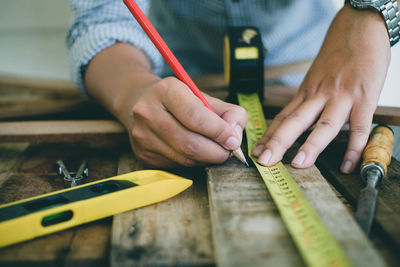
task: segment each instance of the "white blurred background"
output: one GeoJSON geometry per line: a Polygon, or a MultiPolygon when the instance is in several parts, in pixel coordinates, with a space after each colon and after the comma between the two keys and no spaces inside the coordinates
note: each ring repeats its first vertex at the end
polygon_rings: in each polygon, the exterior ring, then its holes
{"type": "MultiPolygon", "coordinates": [[[[65,36],[72,19],[72,14],[67,0],[1,0],[0,9],[0,74],[6,74],[33,77],[54,79],[69,80],[69,67],[67,51],[65,43],[65,36]]],[[[392,61],[387,80],[379,104],[389,106],[400,106],[400,45],[397,45],[392,51],[392,61]]],[[[343,4],[344,0],[333,0],[338,8],[343,4]]]]}

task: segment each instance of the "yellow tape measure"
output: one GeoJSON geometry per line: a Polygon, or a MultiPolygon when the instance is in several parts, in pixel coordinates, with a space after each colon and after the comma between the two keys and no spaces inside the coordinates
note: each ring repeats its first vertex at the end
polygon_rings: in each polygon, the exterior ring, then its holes
{"type": "Polygon", "coordinates": [[[256,143],[263,135],[267,128],[260,99],[263,99],[263,48],[261,39],[258,29],[253,27],[230,27],[225,38],[224,59],[225,77],[230,86],[231,99],[236,96],[240,106],[246,109],[249,119],[245,129],[247,138],[249,156],[253,161],[264,181],[280,213],[285,224],[305,262],[309,266],[327,266],[332,267],[351,266],[348,258],[319,217],[294,180],[281,162],[272,167],[265,167],[257,163],[257,159],[251,156],[256,143]]]}
{"type": "Polygon", "coordinates": [[[257,141],[267,129],[265,119],[257,93],[249,94],[251,95],[237,93],[240,106],[244,107],[248,113],[249,117],[249,121],[246,126],[246,133],[248,146],[249,156],[255,164],[265,183],[273,199],[279,210],[283,220],[303,258],[308,266],[351,266],[351,265],[346,255],[323,223],[318,215],[304,195],[295,181],[281,162],[272,167],[265,167],[257,163],[257,159],[251,156],[251,152],[254,148],[257,141]]]}

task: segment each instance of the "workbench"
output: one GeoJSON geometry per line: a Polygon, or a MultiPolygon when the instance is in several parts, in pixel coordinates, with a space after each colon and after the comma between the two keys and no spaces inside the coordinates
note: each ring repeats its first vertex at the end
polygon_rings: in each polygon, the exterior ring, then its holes
{"type": "MultiPolygon", "coordinates": [[[[193,186],[180,194],[166,201],[4,248],[0,250],[0,266],[188,266],[197,265],[215,266],[305,266],[300,255],[295,247],[265,186],[254,168],[247,169],[234,157],[223,164],[203,167],[171,169],[169,171],[193,180],[193,186]]],[[[62,189],[68,186],[59,175],[55,162],[60,159],[73,169],[78,167],[83,158],[88,160],[89,176],[84,182],[93,181],[144,168],[133,156],[124,128],[100,107],[80,97],[71,84],[64,83],[0,77],[0,204],[6,203],[62,189]]],[[[356,266],[400,266],[400,236],[400,163],[394,159],[389,167],[388,178],[383,180],[380,186],[378,208],[370,239],[365,238],[353,219],[355,204],[362,185],[357,171],[350,175],[340,174],[339,168],[347,139],[345,130],[336,139],[320,156],[316,165],[306,170],[299,170],[286,166],[322,219],[356,266]]],[[[285,92],[289,95],[292,89],[278,85],[269,88],[265,103],[267,115],[273,116],[287,99],[285,92]],[[279,100],[268,102],[275,92],[279,100]]],[[[226,88],[222,88],[221,76],[216,75],[194,81],[202,88],[210,88],[207,92],[222,99],[226,97],[226,88]],[[211,87],[205,84],[210,81],[217,86],[211,87]]],[[[376,114],[375,119],[398,123],[399,117],[392,115],[399,110],[384,109],[376,114]]],[[[289,162],[300,144],[296,143],[285,156],[284,163],[289,162]]]]}

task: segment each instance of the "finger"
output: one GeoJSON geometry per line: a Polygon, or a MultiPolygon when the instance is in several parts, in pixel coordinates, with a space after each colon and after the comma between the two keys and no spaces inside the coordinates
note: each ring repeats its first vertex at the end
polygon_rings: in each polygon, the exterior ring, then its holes
{"type": "Polygon", "coordinates": [[[289,149],[299,136],[315,122],[322,110],[325,104],[325,99],[318,97],[316,97],[301,104],[298,108],[288,115],[267,141],[267,142],[264,146],[265,151],[258,157],[258,162],[263,165],[268,166],[276,164],[277,162],[281,160],[285,152],[289,149]]]}
{"type": "Polygon", "coordinates": [[[266,132],[258,141],[252,153],[253,156],[258,157],[266,150],[265,145],[275,131],[282,123],[286,118],[290,114],[303,102],[303,98],[299,96],[296,96],[273,120],[271,124],[268,128],[266,132]]]}
{"type": "Polygon", "coordinates": [[[207,137],[215,141],[228,150],[236,150],[240,145],[240,141],[236,133],[229,124],[215,113],[206,108],[202,102],[197,98],[193,94],[184,84],[182,84],[183,88],[174,87],[169,89],[163,99],[163,104],[184,127],[191,131],[207,137]]]}
{"type": "Polygon", "coordinates": [[[355,168],[360,159],[362,152],[365,147],[367,143],[372,121],[373,113],[371,108],[366,105],[361,106],[353,109],[350,116],[350,133],[348,146],[341,166],[341,171],[345,173],[351,173],[355,168]]]}
{"type": "Polygon", "coordinates": [[[180,123],[176,119],[170,112],[160,112],[157,118],[150,127],[159,140],[162,140],[171,151],[163,147],[163,152],[165,156],[185,166],[191,166],[191,161],[196,162],[212,163],[214,164],[223,162],[227,160],[230,154],[230,152],[222,147],[217,143],[202,135],[194,132],[186,128],[180,123]]]}
{"type": "Polygon", "coordinates": [[[327,104],[325,108],[311,133],[304,144],[300,148],[297,154],[292,161],[292,165],[297,168],[306,168],[313,165],[317,157],[334,137],[338,134],[342,126],[348,119],[349,113],[351,109],[352,102],[350,97],[346,97],[340,100],[334,101],[327,104]]]}
{"type": "Polygon", "coordinates": [[[234,129],[241,142],[242,139],[243,131],[248,120],[248,116],[246,111],[243,107],[222,101],[216,98],[211,97],[207,95],[205,95],[210,104],[214,109],[216,113],[234,129]]]}
{"type": "Polygon", "coordinates": [[[166,127],[173,128],[175,124],[179,124],[171,115],[160,106],[147,107],[149,106],[146,102],[141,102],[135,106],[134,112],[134,120],[132,129],[130,132],[130,138],[133,150],[138,159],[150,166],[165,167],[175,165],[170,163],[172,162],[186,166],[191,166],[199,164],[195,160],[187,157],[178,151],[175,150],[171,145],[164,141],[162,137],[175,134],[166,127]],[[164,132],[160,132],[159,125],[162,125],[161,129],[166,129],[164,132]],[[160,155],[157,157],[153,155],[160,155]]]}

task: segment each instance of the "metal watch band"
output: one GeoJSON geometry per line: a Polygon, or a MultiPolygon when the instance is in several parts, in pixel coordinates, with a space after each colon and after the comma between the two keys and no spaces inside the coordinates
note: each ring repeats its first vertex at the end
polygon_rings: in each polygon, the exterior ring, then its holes
{"type": "MultiPolygon", "coordinates": [[[[396,0],[389,0],[381,6],[377,6],[373,4],[370,4],[370,8],[373,8],[379,11],[385,21],[386,25],[388,31],[389,39],[391,46],[395,45],[400,39],[400,19],[399,8],[396,0]]],[[[357,3],[357,1],[345,0],[345,3],[350,3],[351,6],[357,9],[361,9],[366,8],[365,4],[357,3]]]]}
{"type": "Polygon", "coordinates": [[[400,38],[400,22],[399,9],[396,0],[391,0],[385,4],[379,7],[379,8],[384,19],[386,24],[389,36],[389,38],[391,46],[395,45],[399,40],[400,38]]]}

